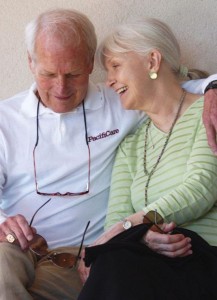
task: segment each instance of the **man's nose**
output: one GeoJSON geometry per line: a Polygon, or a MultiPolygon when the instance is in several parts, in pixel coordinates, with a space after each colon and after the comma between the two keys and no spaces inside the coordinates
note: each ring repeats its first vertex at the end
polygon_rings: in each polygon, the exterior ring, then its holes
{"type": "Polygon", "coordinates": [[[61,75],[57,77],[57,86],[62,89],[63,87],[64,89],[67,85],[67,78],[65,76],[61,75]]]}

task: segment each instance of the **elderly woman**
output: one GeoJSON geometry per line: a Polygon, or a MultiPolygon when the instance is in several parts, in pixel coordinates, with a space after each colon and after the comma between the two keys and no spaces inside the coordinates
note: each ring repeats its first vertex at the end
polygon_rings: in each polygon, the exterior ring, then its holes
{"type": "Polygon", "coordinates": [[[180,50],[177,40],[167,25],[157,19],[148,19],[141,22],[120,26],[104,40],[99,49],[100,59],[108,74],[107,82],[120,96],[120,101],[125,109],[146,111],[148,118],[135,134],[127,137],[119,147],[114,166],[111,187],[110,199],[106,222],[107,231],[96,242],[94,247],[86,248],[86,265],[92,264],[90,275],[79,298],[91,300],[109,299],[113,300],[148,299],[215,299],[217,292],[215,281],[217,274],[217,263],[216,248],[211,246],[217,246],[217,210],[216,206],[217,194],[217,162],[208,145],[204,126],[202,121],[203,97],[187,92],[180,87],[180,79],[183,79],[183,69],[180,64],[180,50]],[[168,223],[158,224],[158,217],[163,219],[168,223]],[[174,222],[179,226],[176,230],[174,222]]]}

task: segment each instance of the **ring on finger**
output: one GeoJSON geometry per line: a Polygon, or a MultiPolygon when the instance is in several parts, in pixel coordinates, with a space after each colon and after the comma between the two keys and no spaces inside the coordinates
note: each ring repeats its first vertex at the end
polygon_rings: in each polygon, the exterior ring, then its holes
{"type": "Polygon", "coordinates": [[[10,244],[11,242],[11,244],[15,242],[16,238],[15,234],[13,233],[9,233],[6,235],[6,239],[10,244]]]}

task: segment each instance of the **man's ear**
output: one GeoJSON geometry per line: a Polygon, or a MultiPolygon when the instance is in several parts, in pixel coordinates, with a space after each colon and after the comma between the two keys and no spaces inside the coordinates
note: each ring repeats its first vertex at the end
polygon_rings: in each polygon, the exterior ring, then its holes
{"type": "Polygon", "coordinates": [[[149,71],[155,72],[158,73],[161,63],[162,59],[162,57],[161,53],[157,50],[152,50],[149,54],[148,61],[149,59],[149,71]]]}
{"type": "Polygon", "coordinates": [[[28,58],[28,62],[29,66],[30,69],[33,74],[35,73],[35,64],[29,52],[27,51],[28,58]]]}
{"type": "Polygon", "coordinates": [[[93,57],[90,62],[89,65],[89,74],[91,74],[93,70],[94,66],[94,57],[93,57]]]}

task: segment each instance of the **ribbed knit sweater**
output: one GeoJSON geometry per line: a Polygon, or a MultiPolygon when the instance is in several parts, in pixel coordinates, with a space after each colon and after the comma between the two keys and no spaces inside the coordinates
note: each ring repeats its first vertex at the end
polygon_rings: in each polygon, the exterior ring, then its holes
{"type": "MultiPolygon", "coordinates": [[[[150,181],[148,189],[148,201],[146,206],[145,201],[144,191],[148,176],[144,174],[144,140],[147,121],[133,134],[127,137],[120,146],[117,154],[113,171],[108,211],[105,228],[107,228],[124,218],[138,211],[142,210],[146,213],[151,210],[156,210],[164,217],[167,222],[173,221],[178,225],[193,230],[199,234],[212,245],[217,246],[217,209],[216,205],[217,195],[217,159],[212,153],[208,145],[204,126],[202,120],[203,98],[200,98],[190,106],[178,120],[174,127],[169,142],[157,167],[150,181]]],[[[150,172],[158,157],[165,142],[167,134],[158,129],[152,122],[148,130],[147,151],[147,170],[150,172]]]]}

